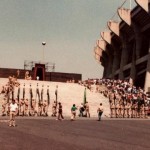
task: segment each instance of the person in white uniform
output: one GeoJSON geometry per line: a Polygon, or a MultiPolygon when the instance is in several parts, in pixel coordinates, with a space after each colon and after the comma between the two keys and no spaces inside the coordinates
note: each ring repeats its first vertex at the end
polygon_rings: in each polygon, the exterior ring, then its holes
{"type": "Polygon", "coordinates": [[[18,106],[14,99],[13,99],[9,107],[10,107],[10,119],[9,124],[10,128],[11,126],[15,127],[16,125],[15,121],[15,117],[17,114],[18,110],[18,106]]]}

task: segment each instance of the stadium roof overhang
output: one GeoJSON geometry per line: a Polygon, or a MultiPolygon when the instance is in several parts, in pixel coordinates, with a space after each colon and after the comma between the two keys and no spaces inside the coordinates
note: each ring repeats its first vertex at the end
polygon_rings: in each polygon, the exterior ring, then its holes
{"type": "MultiPolygon", "coordinates": [[[[141,31],[149,36],[150,36],[150,4],[150,0],[145,0],[148,4],[148,11],[143,8],[139,3],[136,4],[138,4],[130,13],[131,24],[128,23],[123,20],[120,22],[116,22],[111,20],[109,21],[108,22],[109,31],[107,32],[101,32],[101,36],[104,41],[106,42],[104,46],[105,46],[105,50],[102,46],[103,51],[101,56],[100,59],[102,65],[103,65],[107,58],[106,56],[107,54],[107,50],[106,52],[107,47],[111,47],[111,51],[112,50],[116,50],[117,47],[118,51],[122,46],[122,40],[121,35],[125,33],[129,40],[130,41],[134,38],[135,34],[134,28],[134,24],[135,24],[140,27],[141,31]],[[114,29],[118,29],[116,28],[119,27],[118,30],[112,30],[114,27],[114,29]],[[110,27],[111,24],[113,28],[111,28],[110,27]]],[[[137,1],[144,2],[141,0],[135,0],[137,1]]],[[[113,55],[113,51],[112,52],[113,55]]]]}

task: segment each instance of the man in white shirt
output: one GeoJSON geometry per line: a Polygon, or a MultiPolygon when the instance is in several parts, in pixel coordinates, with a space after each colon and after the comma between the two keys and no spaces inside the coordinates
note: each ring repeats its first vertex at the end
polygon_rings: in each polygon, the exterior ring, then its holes
{"type": "Polygon", "coordinates": [[[10,109],[10,118],[9,125],[10,127],[13,126],[15,127],[16,126],[15,121],[15,115],[17,114],[18,110],[18,105],[16,104],[14,99],[13,99],[9,107],[10,109]]]}

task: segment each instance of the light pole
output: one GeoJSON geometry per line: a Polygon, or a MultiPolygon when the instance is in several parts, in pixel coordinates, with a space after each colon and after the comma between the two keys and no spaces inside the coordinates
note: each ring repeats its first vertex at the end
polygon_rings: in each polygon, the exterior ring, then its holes
{"type": "Polygon", "coordinates": [[[43,53],[42,56],[43,54],[42,58],[44,64],[44,50],[46,43],[47,42],[42,42],[43,48],[43,53]]]}

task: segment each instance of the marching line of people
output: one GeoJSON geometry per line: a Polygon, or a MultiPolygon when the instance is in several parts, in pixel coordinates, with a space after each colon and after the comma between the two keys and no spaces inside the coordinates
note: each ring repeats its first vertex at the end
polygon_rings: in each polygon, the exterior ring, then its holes
{"type": "MultiPolygon", "coordinates": [[[[14,78],[10,76],[6,85],[2,86],[2,88],[0,92],[1,96],[2,104],[2,116],[9,116],[10,114],[10,105],[14,100],[18,107],[16,115],[19,116],[48,116],[48,109],[50,105],[50,97],[49,86],[48,84],[45,94],[44,91],[44,84],[40,90],[38,83],[37,84],[36,90],[37,91],[33,92],[31,84],[30,85],[29,89],[27,88],[26,87],[24,83],[23,88],[20,87],[20,83],[17,80],[17,78],[14,78]],[[46,95],[44,98],[44,94],[46,95]],[[26,97],[29,96],[28,98],[26,97]],[[16,95],[16,99],[15,97],[16,95]]],[[[57,101],[58,85],[56,85],[55,95],[56,99],[56,103],[57,101]]]]}
{"type": "Polygon", "coordinates": [[[9,115],[10,111],[9,108],[10,104],[14,99],[15,101],[15,102],[18,106],[18,110],[17,115],[20,116],[36,116],[34,115],[41,116],[48,116],[48,108],[50,104],[50,96],[48,87],[47,89],[47,99],[44,99],[43,96],[43,87],[41,90],[41,94],[38,87],[38,84],[37,87],[35,97],[34,99],[33,97],[33,93],[31,85],[30,86],[29,92],[30,98],[25,98],[26,93],[25,92],[25,84],[24,86],[22,95],[23,94],[22,98],[21,99],[20,92],[21,89],[18,85],[17,98],[14,98],[14,88],[9,88],[12,87],[7,85],[5,89],[6,90],[2,90],[1,94],[3,94],[2,105],[2,116],[4,116],[9,115]]]}

